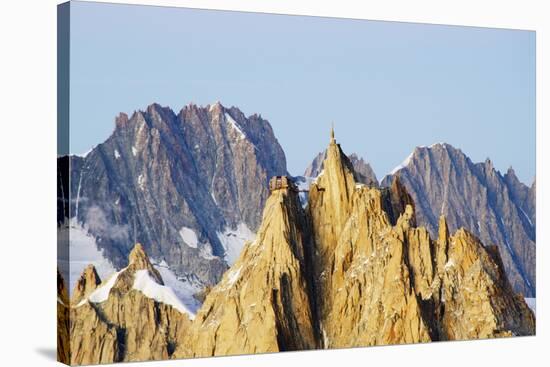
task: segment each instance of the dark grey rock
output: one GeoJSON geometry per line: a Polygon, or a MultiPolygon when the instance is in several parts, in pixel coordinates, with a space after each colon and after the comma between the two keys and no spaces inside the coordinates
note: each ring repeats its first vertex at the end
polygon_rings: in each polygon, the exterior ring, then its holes
{"type": "Polygon", "coordinates": [[[105,142],[98,145],[84,157],[71,156],[70,212],[96,239],[98,245],[118,269],[125,266],[127,257],[136,242],[142,243],[151,258],[165,260],[179,276],[194,278],[205,284],[215,284],[228,266],[224,258],[225,251],[218,234],[227,229],[234,229],[243,222],[254,232],[258,227],[263,206],[268,195],[267,182],[272,175],[287,175],[285,155],[275,136],[269,123],[258,115],[247,117],[235,107],[227,108],[217,103],[211,106],[201,107],[191,104],[185,107],[176,115],[171,109],[154,104],[143,111],[136,111],[130,117],[122,113],[116,118],[114,132],[105,142]],[[198,244],[186,243],[179,232],[183,226],[196,232],[198,244]]]}

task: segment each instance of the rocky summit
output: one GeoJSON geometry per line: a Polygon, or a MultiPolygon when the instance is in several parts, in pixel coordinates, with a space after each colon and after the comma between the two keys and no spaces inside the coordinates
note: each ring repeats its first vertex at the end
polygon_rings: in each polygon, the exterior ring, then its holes
{"type": "MultiPolygon", "coordinates": [[[[355,153],[351,153],[348,158],[353,166],[357,182],[373,186],[377,186],[379,183],[375,173],[370,164],[361,157],[355,153]]],[[[327,151],[325,150],[317,155],[306,169],[304,172],[303,176],[307,178],[316,178],[322,171],[324,167],[324,162],[327,156],[327,151]]]]}
{"type": "Polygon", "coordinates": [[[140,244],[136,244],[129,256],[129,265],[98,285],[94,267],[87,267],[77,285],[80,293],[74,292],[70,313],[69,346],[69,356],[70,364],[77,365],[109,363],[127,361],[161,360],[170,358],[190,326],[190,315],[184,306],[171,289],[163,285],[163,281],[160,274],[152,265],[140,244]],[[90,280],[93,284],[85,284],[90,280]]]}

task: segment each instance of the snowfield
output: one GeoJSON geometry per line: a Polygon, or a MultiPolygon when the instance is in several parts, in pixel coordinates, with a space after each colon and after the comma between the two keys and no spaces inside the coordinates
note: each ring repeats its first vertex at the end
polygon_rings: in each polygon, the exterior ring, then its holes
{"type": "Polygon", "coordinates": [[[170,305],[179,311],[188,315],[192,319],[194,319],[195,312],[193,312],[187,308],[170,287],[158,284],[149,274],[148,270],[138,270],[135,274],[135,278],[133,286],[133,289],[140,291],[146,296],[157,301],[158,302],[170,305]]]}
{"type": "Polygon", "coordinates": [[[218,239],[219,239],[225,251],[225,258],[229,266],[233,265],[238,258],[246,242],[255,240],[255,233],[250,230],[245,223],[240,223],[236,229],[227,228],[222,232],[217,232],[218,239]]]}
{"type": "Polygon", "coordinates": [[[201,291],[203,287],[199,282],[195,282],[189,279],[184,280],[180,280],[170,268],[164,260],[158,264],[151,260],[155,268],[160,274],[166,286],[172,289],[172,290],[184,306],[188,315],[193,319],[201,304],[199,301],[192,296],[201,291]]]}
{"type": "Polygon", "coordinates": [[[190,228],[186,227],[182,227],[179,232],[180,235],[183,240],[188,246],[193,248],[197,248],[198,244],[198,238],[194,230],[190,228]]]}
{"type": "MultiPolygon", "coordinates": [[[[86,266],[90,264],[94,265],[98,274],[102,280],[107,279],[107,277],[116,272],[116,270],[112,263],[105,257],[102,250],[99,250],[95,239],[73,218],[70,222],[69,253],[69,260],[70,272],[65,271],[63,274],[64,278],[68,273],[69,278],[64,280],[68,282],[69,290],[69,294],[72,295],[75,285],[86,266]]],[[[65,230],[69,231],[67,227],[65,230]]]]}

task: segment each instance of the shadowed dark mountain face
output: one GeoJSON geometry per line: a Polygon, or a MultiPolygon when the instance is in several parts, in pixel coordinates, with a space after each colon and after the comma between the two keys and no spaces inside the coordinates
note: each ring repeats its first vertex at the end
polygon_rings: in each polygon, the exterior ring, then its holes
{"type": "Polygon", "coordinates": [[[460,150],[446,144],[436,144],[430,147],[418,147],[413,153],[399,168],[383,179],[382,185],[388,186],[396,175],[413,198],[416,206],[416,217],[419,225],[426,226],[433,236],[437,232],[439,215],[445,215],[451,232],[463,227],[479,237],[486,246],[496,244],[499,248],[506,271],[514,289],[529,297],[535,297],[536,216],[535,203],[535,183],[529,187],[520,182],[511,168],[504,176],[494,168],[490,160],[475,164],[460,150]]]}
{"type": "Polygon", "coordinates": [[[258,115],[246,117],[238,108],[227,108],[218,103],[205,107],[188,105],[176,115],[171,109],[154,104],[144,111],[134,112],[131,117],[121,113],[116,119],[115,130],[109,138],[84,157],[70,156],[70,216],[92,236],[103,253],[117,268],[122,268],[135,242],[142,242],[153,259],[166,261],[179,276],[187,276],[206,284],[215,284],[238,253],[246,240],[252,239],[261,219],[262,208],[268,195],[267,182],[271,176],[287,174],[285,155],[275,136],[269,123],[258,115]]]}

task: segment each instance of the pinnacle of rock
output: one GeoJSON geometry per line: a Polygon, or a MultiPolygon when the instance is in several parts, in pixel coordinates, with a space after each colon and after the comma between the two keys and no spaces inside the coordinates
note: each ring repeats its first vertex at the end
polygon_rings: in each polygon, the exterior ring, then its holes
{"type": "Polygon", "coordinates": [[[246,246],[237,261],[225,274],[220,283],[209,292],[183,344],[176,350],[175,357],[197,357],[310,349],[318,347],[315,314],[310,284],[311,271],[308,267],[308,252],[311,248],[308,225],[300,204],[297,192],[288,187],[272,191],[266,203],[262,223],[255,241],[246,246]]]}
{"type": "MultiPolygon", "coordinates": [[[[256,238],[246,244],[235,263],[227,269],[217,284],[203,293],[204,302],[192,321],[165,301],[170,292],[155,298],[144,293],[163,284],[161,276],[151,263],[142,245],[137,242],[128,257],[129,265],[115,274],[106,298],[71,308],[71,362],[81,364],[158,359],[214,356],[323,348],[334,348],[527,335],[535,333],[535,317],[522,296],[515,293],[505,273],[503,260],[497,246],[486,246],[471,232],[462,228],[450,234],[448,216],[440,216],[435,238],[426,227],[417,225],[417,207],[406,186],[410,177],[400,173],[392,177],[387,189],[358,184],[353,166],[338,144],[332,128],[323,163],[323,171],[311,185],[306,209],[302,208],[296,187],[283,180],[267,197],[256,238]],[[147,287],[136,287],[138,275],[149,282],[147,287]]],[[[85,294],[99,282],[95,269],[89,266],[83,274],[79,292],[85,294]]],[[[64,291],[58,283],[58,293],[64,291]]]]}
{"type": "Polygon", "coordinates": [[[143,245],[140,243],[135,243],[134,247],[130,253],[128,258],[129,262],[128,269],[134,272],[138,270],[147,270],[154,278],[157,283],[163,285],[164,283],[160,274],[153,266],[150,261],[149,258],[145,252],[143,245]]]}
{"type": "Polygon", "coordinates": [[[76,284],[71,301],[71,304],[77,305],[79,302],[84,299],[92,292],[101,284],[101,280],[94,266],[90,264],[84,270],[76,284]]]}

